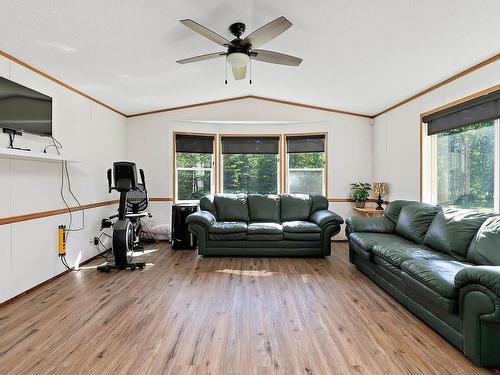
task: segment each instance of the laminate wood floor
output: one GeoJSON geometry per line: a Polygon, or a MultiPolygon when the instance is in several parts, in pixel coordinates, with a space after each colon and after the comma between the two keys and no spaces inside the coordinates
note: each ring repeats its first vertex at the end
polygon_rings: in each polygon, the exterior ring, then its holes
{"type": "Polygon", "coordinates": [[[173,251],[168,244],[159,244],[159,250],[138,257],[152,264],[142,271],[100,274],[92,267],[103,262],[96,261],[80,271],[68,274],[1,308],[0,313],[0,374],[302,374],[483,374],[491,371],[476,367],[457,350],[379,288],[348,262],[346,243],[333,243],[333,256],[323,259],[240,258],[204,258],[191,251],[173,251]]]}

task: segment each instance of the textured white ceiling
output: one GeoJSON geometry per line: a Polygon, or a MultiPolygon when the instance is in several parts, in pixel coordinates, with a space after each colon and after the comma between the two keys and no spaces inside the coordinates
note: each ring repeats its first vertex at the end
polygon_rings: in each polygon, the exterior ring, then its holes
{"type": "Polygon", "coordinates": [[[234,1],[226,0],[198,1],[134,0],[1,0],[0,5],[0,49],[11,54],[127,114],[217,99],[251,94],[271,97],[368,114],[373,114],[495,54],[500,52],[500,0],[272,0],[234,1]],[[229,84],[224,86],[224,59],[187,65],[175,64],[178,59],[222,50],[219,46],[196,34],[177,21],[188,17],[229,38],[228,26],[237,20],[247,24],[247,33],[283,14],[294,24],[292,28],[262,48],[299,56],[305,60],[300,67],[291,67],[253,62],[253,85],[244,80],[236,82],[230,77],[229,84]]]}

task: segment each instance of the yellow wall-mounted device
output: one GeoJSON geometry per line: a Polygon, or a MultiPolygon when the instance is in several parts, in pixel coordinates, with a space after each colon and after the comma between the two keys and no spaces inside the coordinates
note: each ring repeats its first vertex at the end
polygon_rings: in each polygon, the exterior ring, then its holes
{"type": "Polygon", "coordinates": [[[66,253],[66,226],[64,225],[59,225],[58,228],[58,252],[59,256],[64,256],[66,253]]]}

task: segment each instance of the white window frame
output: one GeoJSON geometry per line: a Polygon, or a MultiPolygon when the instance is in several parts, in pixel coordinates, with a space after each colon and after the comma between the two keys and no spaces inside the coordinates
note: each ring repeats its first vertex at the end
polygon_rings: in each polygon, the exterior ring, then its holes
{"type": "MultiPolygon", "coordinates": [[[[422,201],[428,203],[437,204],[437,134],[429,136],[427,134],[427,124],[423,124],[421,129],[423,142],[422,143],[422,154],[427,156],[422,159],[422,201]]],[[[495,132],[495,153],[494,157],[495,161],[494,172],[494,211],[496,214],[500,213],[500,119],[496,119],[494,124],[495,132]]]]}
{"type": "MultiPolygon", "coordinates": [[[[222,140],[219,142],[221,143],[220,150],[220,192],[224,194],[224,155],[222,152],[222,140]]],[[[281,186],[280,181],[281,177],[280,172],[281,171],[280,164],[281,162],[280,157],[280,153],[276,153],[278,154],[269,154],[272,155],[276,155],[277,157],[277,193],[275,194],[280,194],[281,192],[281,186]]],[[[280,139],[278,140],[279,150],[281,150],[281,143],[280,145],[281,140],[280,139]]],[[[266,135],[254,135],[257,137],[263,137],[266,135]]],[[[248,192],[244,192],[250,194],[255,194],[248,192]]],[[[248,136],[248,138],[253,138],[250,136],[248,136]]],[[[269,136],[272,137],[276,137],[274,136],[269,136]]],[[[248,155],[252,155],[254,154],[250,154],[248,155]]]]}

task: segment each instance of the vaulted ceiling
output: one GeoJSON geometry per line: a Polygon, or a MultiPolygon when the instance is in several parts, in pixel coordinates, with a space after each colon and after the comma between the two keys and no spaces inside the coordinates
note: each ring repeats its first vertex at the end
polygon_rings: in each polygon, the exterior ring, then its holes
{"type": "Polygon", "coordinates": [[[366,114],[374,114],[442,80],[500,52],[500,0],[319,0],[315,1],[291,0],[214,1],[118,0],[2,0],[0,7],[0,49],[127,114],[249,94],[271,97],[366,114]],[[224,59],[181,65],[174,63],[179,59],[201,54],[220,51],[221,47],[198,35],[179,23],[179,19],[190,18],[232,40],[227,28],[233,21],[245,22],[248,33],[283,14],[293,23],[292,28],[262,48],[299,56],[305,60],[298,68],[256,62],[252,64],[253,85],[230,78],[228,85],[224,84],[224,59]]]}

